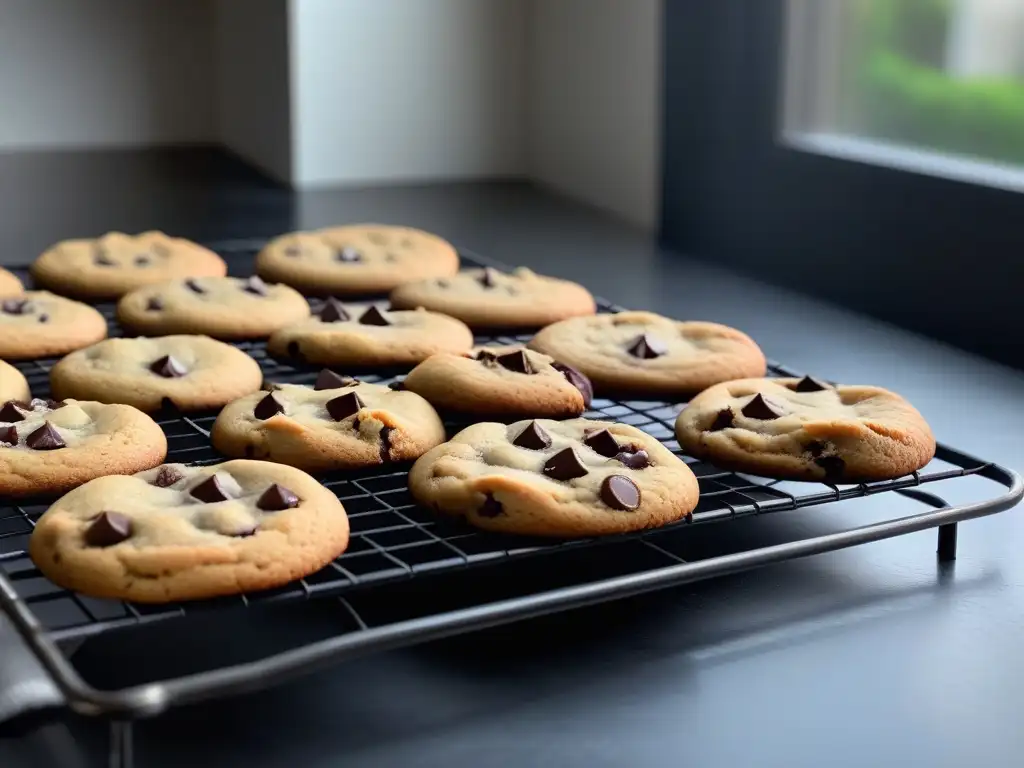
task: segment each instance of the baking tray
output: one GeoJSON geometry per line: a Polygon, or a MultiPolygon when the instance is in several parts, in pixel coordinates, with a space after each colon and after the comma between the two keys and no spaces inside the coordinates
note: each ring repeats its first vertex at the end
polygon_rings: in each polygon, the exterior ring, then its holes
{"type": "MultiPolygon", "coordinates": [[[[855,485],[775,481],[720,469],[683,455],[673,435],[674,420],[683,404],[659,401],[595,399],[587,417],[630,423],[654,436],[689,464],[700,481],[701,501],[689,519],[661,529],[612,537],[554,542],[480,532],[416,506],[406,489],[406,464],[318,476],[342,500],[350,516],[352,532],[350,549],[322,571],[280,589],[196,603],[149,606],[90,598],[61,589],[41,576],[26,554],[28,537],[47,504],[0,499],[0,606],[53,685],[58,703],[80,713],[111,718],[115,751],[124,765],[130,762],[130,719],[158,714],[170,707],[264,688],[353,657],[799,558],[937,527],[939,560],[955,558],[957,523],[1006,510],[1020,501],[1024,488],[1017,473],[942,444],[928,467],[899,479],[855,485]],[[82,640],[157,622],[172,622],[188,615],[327,598],[335,600],[347,618],[347,631],[261,659],[115,690],[101,690],[84,681],[72,663],[73,652],[82,640]],[[792,541],[690,560],[683,556],[688,531],[699,524],[734,524],[743,519],[882,494],[914,500],[920,511],[792,541]],[[531,560],[544,565],[539,577],[516,581],[521,590],[445,590],[445,600],[390,601],[397,588],[421,586],[441,577],[471,587],[481,569],[510,569],[531,560]],[[937,494],[969,477],[984,484],[984,500],[953,506],[937,494]]],[[[204,464],[222,460],[208,440],[215,413],[183,415],[169,410],[156,416],[168,437],[168,461],[204,464]]],[[[270,359],[261,341],[237,344],[259,362],[268,381],[312,383],[319,369],[270,359]]],[[[262,241],[235,241],[209,244],[226,258],[234,275],[247,275],[262,241]]],[[[18,363],[37,397],[48,395],[48,373],[54,358],[18,363]]],[[[479,344],[510,344],[526,341],[530,335],[478,335],[479,344]]],[[[509,268],[477,254],[461,251],[464,264],[509,268]]],[[[110,323],[112,337],[120,334],[110,303],[96,305],[110,323]]],[[[366,381],[387,382],[396,378],[395,372],[359,374],[366,381]]],[[[799,376],[804,374],[770,361],[770,375],[799,376]]],[[[0,681],[4,681],[3,663],[14,653],[0,654],[0,681]]],[[[599,299],[600,312],[620,310],[599,299]]]]}

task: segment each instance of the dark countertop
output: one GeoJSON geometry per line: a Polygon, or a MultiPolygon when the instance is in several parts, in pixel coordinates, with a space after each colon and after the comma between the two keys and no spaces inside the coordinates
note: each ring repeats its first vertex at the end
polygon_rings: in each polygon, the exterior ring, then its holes
{"type": "MultiPolygon", "coordinates": [[[[931,531],[605,606],[368,658],[282,687],[238,699],[183,709],[136,726],[136,765],[365,766],[758,766],[1019,765],[1024,745],[1019,713],[1024,707],[1024,559],[1019,556],[1024,527],[1018,510],[961,525],[959,559],[950,568],[936,565],[931,531]]],[[[521,183],[466,184],[287,193],[211,153],[193,152],[170,155],[96,154],[0,156],[0,263],[25,263],[53,239],[117,229],[161,228],[200,239],[242,238],[343,222],[374,220],[422,226],[493,258],[578,280],[618,304],[736,325],[753,335],[772,358],[828,378],[889,386],[916,402],[943,441],[1016,469],[1024,468],[1024,374],[828,305],[659,249],[649,238],[602,215],[521,183]]],[[[0,765],[103,765],[105,728],[73,718],[0,743],[0,765]]],[[[903,502],[887,495],[863,505],[788,513],[718,528],[735,548],[869,520],[882,502],[889,514],[903,502]]],[[[175,637],[169,628],[167,642],[133,651],[153,666],[199,637],[175,637]]],[[[215,639],[226,646],[259,643],[251,627],[215,639]]],[[[333,606],[321,605],[288,624],[329,622],[333,606]]]]}

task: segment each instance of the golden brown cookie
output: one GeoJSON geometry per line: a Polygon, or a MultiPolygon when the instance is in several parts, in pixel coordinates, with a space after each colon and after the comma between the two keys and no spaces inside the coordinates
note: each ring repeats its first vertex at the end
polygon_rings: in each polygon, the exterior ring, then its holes
{"type": "Polygon", "coordinates": [[[334,227],[310,232],[297,232],[284,235],[270,242],[257,257],[257,271],[266,281],[287,283],[308,295],[325,295],[348,296],[386,292],[407,282],[453,274],[458,270],[459,258],[452,244],[435,235],[414,228],[373,224],[334,227]]]}
{"type": "Polygon", "coordinates": [[[23,374],[16,368],[0,359],[0,404],[13,400],[26,401],[30,399],[30,393],[29,386],[23,374]]]}
{"type": "Polygon", "coordinates": [[[62,294],[92,299],[117,298],[138,287],[184,277],[221,276],[226,275],[226,265],[216,253],[188,240],[168,236],[161,232],[151,231],[136,235],[112,232],[95,239],[68,240],[56,244],[39,256],[31,267],[32,275],[38,285],[62,294]]]}
{"type": "Polygon", "coordinates": [[[586,289],[573,282],[539,275],[525,268],[517,268],[508,274],[488,268],[466,270],[456,275],[406,284],[396,289],[389,296],[394,309],[413,309],[419,307],[456,317],[473,328],[535,328],[570,317],[592,315],[597,311],[594,299],[586,289]]]}
{"type": "Polygon", "coordinates": [[[385,386],[365,383],[324,370],[314,387],[284,384],[274,386],[271,392],[258,392],[229,404],[219,414],[212,432],[213,445],[226,455],[264,458],[312,471],[374,466],[391,461],[409,461],[445,440],[445,430],[438,415],[426,400],[411,392],[395,391],[385,386]]]}
{"type": "Polygon", "coordinates": [[[262,382],[262,372],[257,362],[237,348],[204,336],[179,335],[153,338],[122,338],[110,339],[67,356],[54,365],[50,375],[51,387],[56,398],[72,397],[129,404],[148,412],[159,410],[167,400],[180,410],[189,411],[215,408],[259,389],[262,382]]]}
{"type": "Polygon", "coordinates": [[[57,585],[92,596],[153,603],[200,599],[262,590],[279,586],[318,571],[346,549],[349,537],[348,519],[340,501],[328,490],[300,470],[270,462],[234,461],[206,467],[168,465],[132,476],[102,477],[78,488],[61,498],[40,518],[30,539],[29,552],[38,569],[57,585]]]}
{"type": "Polygon", "coordinates": [[[675,430],[681,446],[692,455],[720,466],[770,477],[852,483],[901,477],[925,466],[934,456],[936,445],[931,430],[919,412],[903,398],[885,389],[867,386],[829,386],[810,378],[799,379],[746,379],[722,383],[701,393],[679,414],[675,430]]]}
{"type": "Polygon", "coordinates": [[[64,403],[36,399],[29,403],[9,401],[0,406],[0,497],[46,495],[61,493],[101,475],[132,473],[158,465],[166,457],[167,445],[163,431],[150,417],[130,406],[68,400],[64,403]]]}
{"type": "Polygon", "coordinates": [[[177,280],[137,289],[122,297],[118,304],[117,315],[122,325],[136,332],[150,336],[176,334],[202,334],[221,339],[246,339],[266,337],[280,328],[300,322],[309,317],[309,306],[300,293],[285,285],[268,285],[259,278],[205,277],[177,280]]]}
{"type": "Polygon", "coordinates": [[[450,515],[464,516],[470,524],[488,530],[540,536],[579,537],[613,534],[658,527],[687,517],[698,504],[698,483],[688,466],[654,438],[633,427],[622,424],[576,419],[565,421],[535,420],[511,424],[475,423],[419,459],[410,471],[409,488],[416,499],[428,507],[450,515]]]}
{"type": "Polygon", "coordinates": [[[18,295],[24,292],[23,286],[20,280],[12,273],[0,267],[0,297],[18,295]]]}
{"type": "Polygon", "coordinates": [[[566,320],[544,328],[530,341],[529,346],[577,369],[592,381],[596,393],[612,393],[668,397],[684,397],[726,380],[766,374],[766,358],[755,342],[742,332],[727,326],[705,322],[680,322],[650,312],[630,311],[566,320]]]}
{"type": "Polygon", "coordinates": [[[0,358],[16,360],[56,356],[86,346],[106,337],[107,325],[102,315],[90,306],[43,291],[30,291],[18,297],[0,300],[0,358]]]}

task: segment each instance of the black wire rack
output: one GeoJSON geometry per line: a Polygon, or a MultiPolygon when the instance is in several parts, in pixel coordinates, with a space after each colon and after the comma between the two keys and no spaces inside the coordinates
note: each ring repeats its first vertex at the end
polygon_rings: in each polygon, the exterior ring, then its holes
{"type": "MultiPolygon", "coordinates": [[[[407,465],[390,464],[371,470],[326,474],[318,478],[342,500],[350,518],[352,535],[348,550],[323,570],[279,589],[196,603],[149,606],[91,598],[61,589],[43,577],[26,554],[28,539],[47,503],[0,501],[0,604],[74,710],[120,721],[157,714],[170,706],[262,688],[346,658],[819,553],[930,528],[939,528],[938,553],[942,560],[955,558],[957,522],[1011,508],[1022,498],[1022,481],[1014,472],[940,444],[934,461],[920,471],[895,480],[855,485],[777,481],[726,471],[683,455],[674,437],[673,424],[684,403],[596,399],[586,417],[628,423],[654,436],[688,463],[700,481],[700,503],[688,520],[657,530],[612,537],[554,542],[480,532],[416,506],[407,489],[407,465]],[[79,676],[65,650],[77,641],[104,633],[208,611],[328,597],[336,598],[350,620],[350,631],[265,659],[115,691],[97,690],[79,676]],[[885,493],[896,494],[923,504],[928,511],[801,540],[690,561],[680,553],[679,541],[692,526],[773,513],[885,493]],[[373,598],[384,600],[385,587],[445,575],[454,578],[479,568],[506,569],[532,558],[565,565],[558,577],[529,581],[519,594],[471,593],[437,607],[380,611],[373,598]],[[970,475],[990,481],[986,501],[950,507],[932,490],[970,475]],[[579,554],[590,557],[581,568],[579,554]]],[[[187,414],[167,410],[156,417],[168,437],[168,461],[207,465],[224,459],[210,445],[209,435],[216,413],[187,414]]],[[[237,344],[260,363],[267,381],[311,384],[319,370],[270,358],[262,341],[237,344]]],[[[247,274],[260,243],[246,241],[216,245],[238,274],[247,274]]],[[[56,359],[18,363],[36,396],[47,396],[49,371],[56,359]]],[[[479,344],[515,344],[527,341],[530,335],[478,336],[479,344]]],[[[113,335],[120,335],[112,304],[99,304],[113,335]]],[[[463,253],[463,263],[503,267],[475,254],[463,253]]],[[[397,377],[393,372],[360,375],[363,380],[385,383],[397,377]]],[[[801,375],[773,362],[770,375],[801,375]]],[[[602,312],[619,310],[600,301],[602,312]]]]}

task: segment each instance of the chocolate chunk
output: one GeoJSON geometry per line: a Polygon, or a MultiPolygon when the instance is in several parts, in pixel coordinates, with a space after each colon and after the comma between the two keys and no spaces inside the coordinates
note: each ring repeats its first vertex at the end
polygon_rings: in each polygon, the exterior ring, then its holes
{"type": "Polygon", "coordinates": [[[809,376],[805,376],[793,386],[793,391],[800,392],[816,392],[828,389],[826,385],[809,376]]]}
{"type": "Polygon", "coordinates": [[[573,448],[568,447],[551,456],[544,465],[543,470],[544,474],[556,480],[565,481],[586,475],[588,471],[581,461],[573,448]]]}
{"type": "Polygon", "coordinates": [[[314,385],[314,390],[318,391],[348,387],[358,384],[358,380],[352,377],[340,375],[328,369],[323,369],[319,374],[314,385]]]}
{"type": "Polygon", "coordinates": [[[189,278],[184,281],[184,285],[190,290],[198,294],[202,294],[206,293],[206,289],[202,285],[201,286],[195,278],[189,278]]]}
{"type": "Polygon", "coordinates": [[[365,403],[361,399],[356,392],[351,392],[329,400],[326,404],[326,408],[331,417],[336,421],[341,421],[359,412],[361,408],[365,407],[365,403]]]}
{"type": "Polygon", "coordinates": [[[759,392],[742,408],[742,414],[750,418],[761,420],[774,420],[784,415],[778,408],[763,397],[759,392]]]}
{"type": "Polygon", "coordinates": [[[109,547],[125,541],[131,537],[133,528],[131,519],[124,515],[116,512],[102,512],[85,531],[84,538],[86,545],[93,547],[109,547]]]}
{"type": "Polygon", "coordinates": [[[99,251],[94,257],[93,263],[98,266],[111,267],[117,264],[107,256],[103,251],[99,251]]]}
{"type": "Polygon", "coordinates": [[[606,429],[599,429],[591,432],[585,435],[584,443],[593,450],[603,456],[610,458],[614,457],[620,453],[620,447],[613,435],[606,429]]]}
{"type": "Polygon", "coordinates": [[[180,481],[184,476],[181,472],[172,466],[165,465],[160,467],[156,477],[152,484],[157,487],[166,488],[180,481]]]}
{"type": "Polygon", "coordinates": [[[0,444],[4,444],[14,446],[18,444],[18,435],[16,427],[12,426],[8,426],[0,427],[0,444]]]}
{"type": "Polygon", "coordinates": [[[148,301],[146,307],[146,311],[158,311],[163,309],[163,304],[162,300],[158,297],[151,297],[148,301]]]}
{"type": "Polygon", "coordinates": [[[267,511],[279,511],[296,507],[299,503],[299,499],[292,491],[277,484],[272,484],[259,498],[256,504],[257,508],[267,511]]]}
{"type": "Polygon", "coordinates": [[[567,381],[580,391],[583,397],[585,406],[589,407],[593,397],[593,388],[590,379],[573,367],[557,362],[553,362],[552,367],[563,375],[567,381]]]}
{"type": "Polygon", "coordinates": [[[551,439],[548,433],[535,421],[531,421],[516,437],[513,441],[513,445],[533,450],[538,450],[545,449],[551,446],[551,439]]]}
{"type": "Polygon", "coordinates": [[[845,471],[845,461],[839,457],[833,456],[825,456],[814,459],[814,462],[825,471],[825,479],[833,481],[840,479],[845,471]]]}
{"type": "Polygon", "coordinates": [[[392,324],[381,312],[377,307],[371,306],[360,316],[359,321],[360,324],[380,326],[388,326],[392,324]]]}
{"type": "Polygon", "coordinates": [[[496,362],[503,367],[514,372],[526,374],[531,374],[535,373],[531,364],[524,350],[520,349],[513,352],[502,355],[496,357],[496,362]]]}
{"type": "Polygon", "coordinates": [[[242,286],[242,290],[248,293],[263,297],[267,295],[268,291],[268,288],[265,282],[258,276],[252,276],[243,282],[242,286]]]}
{"type": "Polygon", "coordinates": [[[498,273],[497,271],[489,267],[485,267],[482,272],[477,278],[478,282],[485,288],[494,288],[496,285],[496,277],[498,273]]]}
{"type": "Polygon", "coordinates": [[[45,314],[40,314],[38,317],[38,322],[41,323],[46,323],[50,320],[48,315],[44,313],[45,314]]]}
{"type": "Polygon", "coordinates": [[[157,375],[167,378],[175,378],[184,376],[188,373],[187,369],[178,361],[170,355],[161,358],[150,365],[150,370],[157,375]]]}
{"type": "MultiPolygon", "coordinates": [[[[12,400],[5,403],[0,410],[0,422],[13,423],[19,422],[24,420],[24,414],[19,408],[17,402],[12,400]]],[[[32,410],[30,405],[27,410],[32,410]]]]}
{"type": "Polygon", "coordinates": [[[8,299],[0,303],[0,311],[9,314],[18,315],[29,314],[33,311],[33,307],[30,301],[25,299],[8,299]]]}
{"type": "Polygon", "coordinates": [[[475,359],[481,362],[486,363],[494,363],[497,359],[499,357],[492,352],[488,350],[480,350],[477,354],[475,359]]]}
{"type": "Polygon", "coordinates": [[[645,450],[641,449],[632,452],[626,451],[621,452],[614,457],[627,467],[636,470],[642,470],[650,465],[650,456],[645,450]]]}
{"type": "Polygon", "coordinates": [[[271,418],[273,416],[284,412],[284,406],[274,397],[273,393],[269,393],[257,403],[254,409],[254,416],[259,419],[264,420],[271,418]]]}
{"type": "Polygon", "coordinates": [[[666,345],[659,339],[649,334],[644,334],[635,338],[630,344],[628,348],[628,352],[635,357],[643,359],[652,359],[665,355],[668,350],[666,345]]]}
{"type": "Polygon", "coordinates": [[[217,473],[215,473],[199,484],[190,490],[190,495],[199,500],[205,503],[214,503],[227,500],[231,498],[223,486],[217,473]]]}
{"type": "Polygon", "coordinates": [[[396,391],[405,391],[405,386],[404,381],[393,381],[387,385],[391,390],[396,391]]]}
{"type": "Polygon", "coordinates": [[[709,426],[707,431],[718,431],[732,426],[734,422],[734,415],[730,407],[726,407],[719,412],[710,426],[709,426]]]}
{"type": "MultiPolygon", "coordinates": [[[[63,401],[58,401],[51,399],[47,399],[39,401],[44,405],[42,407],[52,411],[64,407],[66,403],[63,401]]],[[[37,401],[33,400],[33,404],[37,401]]]]}
{"type": "Polygon", "coordinates": [[[341,249],[337,252],[336,259],[341,262],[350,263],[362,261],[362,256],[360,252],[352,247],[346,246],[341,249]]]}
{"type": "Polygon", "coordinates": [[[343,322],[352,319],[340,302],[332,297],[326,299],[320,312],[319,317],[322,322],[343,322]]]}
{"type": "Polygon", "coordinates": [[[485,497],[484,503],[477,509],[477,515],[484,518],[495,518],[505,513],[500,502],[496,500],[492,494],[488,493],[485,497]]]}
{"type": "Polygon", "coordinates": [[[65,443],[58,431],[48,422],[44,422],[44,424],[29,434],[26,438],[26,446],[31,449],[43,451],[46,450],[54,450],[66,447],[65,443]]]}
{"type": "Polygon", "coordinates": [[[629,511],[637,509],[641,501],[641,492],[637,485],[629,478],[621,475],[610,475],[603,482],[600,489],[600,495],[603,502],[614,509],[629,511]]]}
{"type": "Polygon", "coordinates": [[[393,428],[384,425],[379,433],[381,442],[380,449],[380,456],[382,463],[386,463],[391,460],[390,453],[391,446],[390,439],[390,435],[393,430],[393,428]]]}
{"type": "Polygon", "coordinates": [[[145,255],[137,255],[133,260],[135,265],[139,267],[145,267],[150,265],[151,261],[149,257],[145,255]]]}

